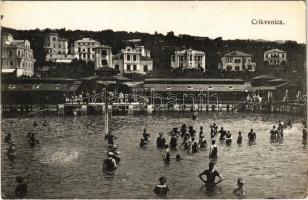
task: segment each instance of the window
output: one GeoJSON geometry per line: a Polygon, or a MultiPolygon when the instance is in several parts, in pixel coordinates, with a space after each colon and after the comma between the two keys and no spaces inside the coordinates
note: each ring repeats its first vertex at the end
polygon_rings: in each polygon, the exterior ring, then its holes
{"type": "Polygon", "coordinates": [[[130,71],[131,69],[131,65],[127,65],[127,71],[130,71]]]}
{"type": "Polygon", "coordinates": [[[248,65],[248,70],[252,70],[252,65],[248,65]]]}
{"type": "Polygon", "coordinates": [[[235,59],[234,62],[237,63],[241,63],[241,59],[235,59]]]}
{"type": "Polygon", "coordinates": [[[175,56],[173,54],[172,58],[172,62],[175,62],[175,56]]]}
{"type": "Polygon", "coordinates": [[[183,61],[183,56],[180,56],[180,61],[183,61]]]}
{"type": "Polygon", "coordinates": [[[107,51],[105,50],[101,50],[101,55],[107,55],[107,51]]]}
{"type": "Polygon", "coordinates": [[[190,55],[190,61],[192,61],[192,55],[190,55]]]}
{"type": "Polygon", "coordinates": [[[79,46],[78,48],[78,52],[81,52],[81,48],[79,46]]]}
{"type": "Polygon", "coordinates": [[[183,63],[180,63],[179,67],[182,68],[183,68],[183,63]]]}
{"type": "Polygon", "coordinates": [[[53,37],[52,40],[55,41],[56,41],[56,37],[53,37]]]}
{"type": "Polygon", "coordinates": [[[9,56],[12,56],[12,50],[9,51],[9,56]]]}
{"type": "Polygon", "coordinates": [[[61,48],[61,44],[59,44],[59,48],[61,48]]]}
{"type": "Polygon", "coordinates": [[[144,68],[143,71],[146,72],[148,71],[148,67],[149,66],[145,65],[142,67],[144,68]]]}
{"type": "Polygon", "coordinates": [[[231,63],[232,61],[232,59],[228,58],[227,61],[227,63],[231,63]]]}
{"type": "Polygon", "coordinates": [[[266,53],[265,58],[268,58],[268,55],[266,53]]]}
{"type": "Polygon", "coordinates": [[[284,58],[284,54],[282,54],[282,58],[284,58]]]}
{"type": "Polygon", "coordinates": [[[238,71],[239,71],[240,67],[239,66],[235,66],[235,70],[238,71]]]}
{"type": "Polygon", "coordinates": [[[94,59],[94,55],[92,55],[92,59],[94,59]]]}
{"type": "Polygon", "coordinates": [[[56,45],[54,43],[53,48],[56,48],[56,45]]]}
{"type": "Polygon", "coordinates": [[[137,66],[135,65],[133,65],[133,70],[136,71],[137,70],[137,66]]]}
{"type": "Polygon", "coordinates": [[[130,61],[130,55],[127,55],[127,61],[130,61]]]}
{"type": "Polygon", "coordinates": [[[13,66],[13,61],[10,61],[10,66],[13,66]]]}
{"type": "Polygon", "coordinates": [[[115,65],[115,70],[119,71],[119,65],[115,65]]]}
{"type": "Polygon", "coordinates": [[[91,48],[87,48],[89,49],[86,51],[91,52],[91,48]]]}
{"type": "Polygon", "coordinates": [[[232,66],[228,66],[226,67],[227,71],[231,71],[232,70],[232,66]]]}
{"type": "Polygon", "coordinates": [[[101,65],[108,65],[107,60],[101,60],[101,65]]]}
{"type": "Polygon", "coordinates": [[[201,64],[199,62],[198,65],[199,69],[201,66],[201,64]]]}
{"type": "Polygon", "coordinates": [[[136,55],[133,55],[133,61],[134,61],[138,60],[136,59],[136,55]]]}

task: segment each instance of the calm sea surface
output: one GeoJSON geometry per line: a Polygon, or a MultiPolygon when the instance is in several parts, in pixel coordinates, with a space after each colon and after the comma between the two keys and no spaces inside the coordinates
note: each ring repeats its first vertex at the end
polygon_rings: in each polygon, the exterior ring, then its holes
{"type": "Polygon", "coordinates": [[[308,165],[307,147],[302,142],[302,128],[301,119],[294,116],[263,114],[231,113],[222,112],[218,113],[200,113],[197,120],[193,121],[190,114],[167,114],[148,116],[112,116],[111,125],[114,134],[119,138],[115,141],[119,147],[121,159],[116,176],[106,176],[102,171],[102,163],[106,155],[107,143],[104,139],[104,121],[102,116],[62,117],[46,118],[51,126],[47,127],[42,126],[43,118],[11,118],[2,120],[1,163],[1,185],[2,197],[14,198],[15,178],[18,175],[24,176],[28,187],[27,198],[158,198],[154,195],[153,190],[161,175],[166,176],[170,190],[168,198],[235,198],[231,192],[236,186],[237,177],[242,177],[245,181],[247,198],[303,198],[307,195],[308,165]],[[172,159],[170,165],[165,165],[163,161],[164,151],[156,148],[155,141],[159,131],[168,132],[174,127],[180,127],[182,123],[188,123],[198,130],[202,125],[209,142],[209,125],[214,122],[233,133],[233,142],[231,146],[218,142],[218,158],[216,169],[222,174],[225,179],[217,188],[215,192],[209,193],[204,190],[198,175],[209,166],[208,151],[202,151],[192,155],[181,150],[171,152],[173,158],[179,152],[184,160],[178,162],[172,159]],[[295,121],[294,126],[285,132],[283,141],[272,143],[269,138],[269,131],[273,124],[277,124],[279,118],[283,121],[290,119],[295,121]],[[7,131],[11,133],[15,143],[17,158],[15,162],[9,161],[6,155],[8,146],[4,141],[4,136],[7,131]],[[139,143],[142,131],[146,127],[152,136],[147,148],[141,149],[139,143]],[[26,135],[28,131],[35,131],[41,143],[33,148],[29,147],[26,135]],[[249,144],[247,140],[247,133],[251,127],[257,132],[257,140],[255,144],[249,144]],[[237,131],[242,131],[244,140],[242,146],[236,145],[237,131]],[[31,126],[35,120],[39,123],[38,127],[31,126]]]}

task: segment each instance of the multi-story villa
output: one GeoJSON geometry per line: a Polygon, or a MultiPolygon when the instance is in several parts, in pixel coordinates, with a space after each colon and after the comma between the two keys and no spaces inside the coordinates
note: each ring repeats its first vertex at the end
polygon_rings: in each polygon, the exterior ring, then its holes
{"type": "Polygon", "coordinates": [[[221,70],[228,71],[249,71],[254,72],[256,68],[256,63],[254,62],[252,62],[252,56],[249,54],[239,51],[234,51],[224,55],[221,59],[221,64],[220,62],[219,67],[221,70]]]}
{"type": "Polygon", "coordinates": [[[27,40],[14,40],[13,36],[11,34],[5,33],[3,34],[2,35],[2,57],[1,62],[2,68],[2,72],[15,72],[16,70],[16,75],[17,77],[24,76],[30,76],[30,77],[34,75],[34,64],[35,60],[33,57],[33,51],[30,46],[30,42],[27,40]]]}
{"type": "Polygon", "coordinates": [[[122,74],[125,73],[138,73],[145,74],[148,72],[153,70],[153,60],[150,56],[150,51],[144,48],[144,46],[137,46],[133,47],[127,46],[126,48],[121,50],[121,53],[114,56],[113,59],[113,68],[120,71],[122,74]]]}
{"type": "Polygon", "coordinates": [[[106,45],[102,45],[96,48],[95,49],[95,67],[96,69],[104,67],[113,67],[112,62],[112,48],[109,46],[106,45]]]}
{"type": "Polygon", "coordinates": [[[171,67],[174,69],[178,68],[185,69],[201,69],[204,71],[206,67],[206,57],[204,52],[191,49],[184,49],[186,50],[179,51],[175,51],[174,55],[171,56],[171,67]]]}
{"type": "Polygon", "coordinates": [[[265,51],[264,54],[264,61],[268,63],[270,65],[281,65],[281,64],[286,62],[287,60],[287,52],[284,51],[279,49],[271,49],[273,50],[265,51]]]}
{"type": "Polygon", "coordinates": [[[75,41],[73,46],[72,48],[72,52],[74,56],[74,58],[86,61],[86,62],[91,61],[95,62],[95,48],[99,47],[100,46],[100,42],[97,41],[90,38],[83,38],[83,39],[75,41]]]}
{"type": "Polygon", "coordinates": [[[58,33],[50,33],[46,35],[44,42],[44,47],[46,55],[45,57],[45,61],[57,62],[61,63],[70,63],[73,59],[74,58],[73,55],[69,54],[68,53],[68,40],[60,37],[58,33]]]}

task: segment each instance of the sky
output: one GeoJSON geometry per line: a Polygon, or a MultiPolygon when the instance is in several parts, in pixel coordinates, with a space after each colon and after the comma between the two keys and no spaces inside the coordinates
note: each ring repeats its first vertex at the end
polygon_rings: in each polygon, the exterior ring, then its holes
{"type": "Polygon", "coordinates": [[[176,35],[181,34],[187,34],[212,38],[222,37],[224,39],[262,39],[274,41],[275,40],[293,40],[302,43],[306,43],[306,4],[302,1],[211,1],[154,1],[150,2],[136,1],[132,2],[122,1],[112,2],[105,1],[101,2],[97,1],[55,1],[51,2],[41,1],[2,1],[0,4],[0,13],[5,16],[1,22],[2,26],[18,29],[55,28],[64,28],[74,30],[78,29],[98,31],[107,29],[111,29],[115,31],[141,32],[145,32],[153,34],[155,31],[164,34],[172,30],[176,35]],[[282,20],[285,25],[252,25],[252,19],[275,20],[282,20]]]}

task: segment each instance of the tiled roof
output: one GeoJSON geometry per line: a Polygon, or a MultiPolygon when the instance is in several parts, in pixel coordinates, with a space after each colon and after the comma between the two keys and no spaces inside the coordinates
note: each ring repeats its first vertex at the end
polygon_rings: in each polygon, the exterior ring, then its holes
{"type": "Polygon", "coordinates": [[[278,49],[272,49],[264,52],[265,53],[270,53],[274,52],[283,53],[287,53],[285,51],[278,49]]]}
{"type": "Polygon", "coordinates": [[[77,40],[74,42],[99,42],[95,40],[90,38],[82,38],[81,40],[77,40]]]}
{"type": "Polygon", "coordinates": [[[251,55],[243,52],[241,51],[234,51],[230,52],[224,55],[224,57],[234,57],[235,56],[246,57],[250,56],[251,58],[251,55]]]}
{"type": "Polygon", "coordinates": [[[183,54],[188,52],[186,51],[194,51],[194,53],[199,54],[206,54],[202,51],[200,51],[192,49],[183,49],[185,50],[177,51],[177,53],[182,53],[183,54]]]}

